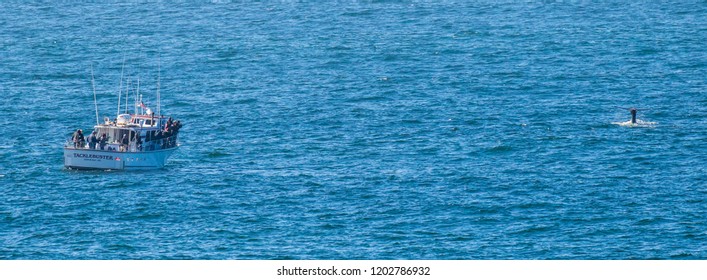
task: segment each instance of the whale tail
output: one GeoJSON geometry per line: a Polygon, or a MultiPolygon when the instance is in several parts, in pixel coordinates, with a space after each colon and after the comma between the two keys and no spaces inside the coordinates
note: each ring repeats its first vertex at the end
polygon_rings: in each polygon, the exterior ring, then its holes
{"type": "Polygon", "coordinates": [[[616,108],[627,110],[629,110],[631,114],[631,122],[632,124],[636,124],[637,122],[637,120],[636,116],[638,111],[643,111],[648,109],[642,108],[638,108],[632,107],[630,108],[618,107],[616,108]]]}

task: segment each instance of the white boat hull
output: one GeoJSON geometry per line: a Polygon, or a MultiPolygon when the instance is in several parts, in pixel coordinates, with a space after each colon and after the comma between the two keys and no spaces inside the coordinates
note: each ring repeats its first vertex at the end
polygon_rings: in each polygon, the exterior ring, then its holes
{"type": "Polygon", "coordinates": [[[107,151],[102,150],[82,149],[64,147],[64,167],[72,169],[90,169],[113,170],[132,170],[155,169],[162,168],[171,154],[176,151],[177,147],[152,151],[129,152],[107,151]]]}

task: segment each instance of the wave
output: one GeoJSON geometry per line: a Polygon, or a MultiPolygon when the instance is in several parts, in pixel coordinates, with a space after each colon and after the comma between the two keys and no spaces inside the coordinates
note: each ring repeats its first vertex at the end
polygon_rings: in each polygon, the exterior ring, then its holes
{"type": "Polygon", "coordinates": [[[487,149],[487,151],[492,152],[503,152],[512,151],[513,149],[513,147],[512,146],[504,145],[497,145],[487,149]]]}
{"type": "Polygon", "coordinates": [[[224,150],[218,149],[217,149],[213,151],[208,153],[207,156],[209,158],[216,158],[220,157],[231,156],[231,154],[223,151],[224,150]]]}

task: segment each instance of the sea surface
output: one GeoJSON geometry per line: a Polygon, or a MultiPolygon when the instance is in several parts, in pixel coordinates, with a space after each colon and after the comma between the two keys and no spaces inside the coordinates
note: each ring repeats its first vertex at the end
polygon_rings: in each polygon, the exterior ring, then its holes
{"type": "Polygon", "coordinates": [[[707,259],[707,1],[281,1],[206,3],[126,3],[102,4],[67,1],[27,3],[15,1],[0,3],[0,259],[707,259]],[[148,106],[156,110],[158,76],[162,112],[182,121],[181,147],[162,170],[139,172],[65,170],[62,147],[77,127],[90,132],[95,121],[91,71],[93,70],[99,119],[116,117],[119,89],[130,88],[130,111],[138,88],[148,106]],[[627,125],[630,107],[638,107],[639,125],[627,125]]]}

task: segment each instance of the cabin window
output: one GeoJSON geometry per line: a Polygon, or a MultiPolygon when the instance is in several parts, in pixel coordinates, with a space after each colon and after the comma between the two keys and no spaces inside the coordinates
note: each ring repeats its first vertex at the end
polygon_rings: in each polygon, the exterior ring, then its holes
{"type": "Polygon", "coordinates": [[[135,133],[133,131],[126,129],[119,129],[112,131],[114,132],[114,136],[111,140],[114,142],[120,142],[126,134],[128,137],[128,139],[133,139],[135,133]]]}
{"type": "Polygon", "coordinates": [[[105,128],[98,128],[96,132],[97,132],[97,137],[99,138],[104,134],[106,134],[107,137],[109,137],[112,135],[109,132],[109,130],[105,128]]]}

